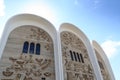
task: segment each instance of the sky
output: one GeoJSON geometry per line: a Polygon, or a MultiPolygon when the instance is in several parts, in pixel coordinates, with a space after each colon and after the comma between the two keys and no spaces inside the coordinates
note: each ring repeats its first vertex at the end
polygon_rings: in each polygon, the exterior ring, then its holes
{"type": "Polygon", "coordinates": [[[23,13],[30,13],[38,15],[50,21],[56,28],[58,30],[60,25],[65,22],[71,23],[75,25],[85,33],[86,35],[90,40],[90,41],[95,40],[101,45],[105,52],[109,60],[115,76],[116,80],[119,80],[120,78],[120,37],[119,38],[120,30],[120,0],[0,0],[0,39],[5,25],[8,19],[15,15],[23,13]]]}

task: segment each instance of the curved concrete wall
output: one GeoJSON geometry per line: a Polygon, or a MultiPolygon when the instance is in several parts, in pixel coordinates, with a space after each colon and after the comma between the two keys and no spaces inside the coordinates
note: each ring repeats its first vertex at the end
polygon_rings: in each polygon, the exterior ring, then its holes
{"type": "Polygon", "coordinates": [[[96,54],[97,55],[98,54],[100,56],[104,63],[103,63],[106,68],[110,78],[110,80],[115,80],[111,67],[108,59],[105,53],[101,47],[97,42],[93,40],[92,42],[93,48],[97,51],[96,54]]]}
{"type": "Polygon", "coordinates": [[[16,15],[9,19],[5,26],[4,32],[2,36],[0,46],[1,44],[0,49],[0,53],[1,55],[4,54],[3,51],[7,42],[9,35],[13,30],[19,27],[28,25],[37,27],[45,31],[49,34],[53,41],[54,56],[55,66],[56,66],[55,69],[55,76],[56,80],[57,80],[61,79],[59,77],[59,72],[58,74],[59,70],[57,66],[59,66],[58,62],[58,58],[56,57],[58,57],[57,52],[58,52],[58,48],[56,47],[58,47],[57,40],[57,32],[55,28],[50,22],[43,18],[42,17],[31,14],[18,14],[20,15],[16,15]]]}
{"type": "MultiPolygon", "coordinates": [[[[83,43],[85,46],[88,52],[88,55],[90,59],[90,61],[92,65],[93,66],[94,72],[97,80],[102,80],[101,74],[100,74],[100,70],[98,69],[99,66],[98,66],[98,64],[97,64],[97,59],[95,58],[95,55],[92,48],[88,38],[86,37],[86,35],[79,29],[77,27],[69,23],[65,23],[60,26],[59,35],[61,32],[66,31],[70,32],[76,35],[77,37],[82,40],[83,43]]],[[[62,50],[59,50],[62,51],[62,50]]],[[[60,43],[61,44],[61,42],[60,43]]],[[[62,55],[61,56],[62,57],[62,55]]],[[[61,48],[60,48],[61,49],[61,48]]],[[[60,53],[61,54],[61,53],[60,53]]],[[[62,58],[61,59],[62,59],[62,58]]]]}
{"type": "MultiPolygon", "coordinates": [[[[91,64],[92,65],[88,68],[92,67],[94,75],[94,79],[97,80],[103,80],[100,70],[95,53],[93,49],[94,47],[99,53],[103,53],[101,54],[100,55],[104,61],[106,65],[106,63],[109,64],[105,66],[109,69],[110,69],[109,71],[111,78],[111,80],[115,80],[113,75],[112,70],[110,66],[109,62],[105,54],[104,53],[104,52],[100,47],[94,40],[93,42],[93,46],[91,46],[90,42],[86,35],[78,28],[74,25],[69,23],[63,23],[60,27],[59,31],[56,31],[55,27],[48,21],[45,19],[39,16],[31,14],[18,14],[20,15],[16,15],[9,19],[6,24],[5,27],[3,34],[1,38],[0,47],[0,55],[1,55],[0,57],[2,57],[6,45],[10,35],[11,35],[12,32],[12,36],[14,32],[17,33],[17,31],[21,26],[21,28],[26,26],[30,26],[35,28],[40,29],[46,32],[51,37],[53,44],[54,57],[55,67],[55,80],[66,80],[64,73],[63,61],[62,46],[61,47],[62,42],[61,39],[62,41],[61,34],[63,33],[67,33],[73,36],[74,36],[74,38],[78,39],[78,43],[80,41],[83,46],[86,50],[87,56],[89,59],[88,59],[91,64]],[[14,30],[15,30],[16,30],[15,32],[14,30]]],[[[74,50],[78,51],[78,52],[81,50],[73,48],[75,49],[74,50]]],[[[80,63],[82,64],[85,62],[80,63]]],[[[76,74],[77,76],[79,75],[77,74],[76,74]]],[[[77,63],[79,62],[74,62],[77,63]]],[[[70,49],[72,49],[71,47],[70,49]]],[[[80,54],[82,54],[81,52],[80,54]]]]}
{"type": "MultiPolygon", "coordinates": [[[[4,32],[3,30],[3,34],[1,39],[1,43],[0,50],[1,48],[0,52],[1,51],[0,53],[2,53],[4,47],[8,37],[11,31],[16,28],[20,26],[27,25],[31,25],[42,28],[44,30],[48,33],[50,33],[48,34],[52,37],[53,41],[56,42],[57,32],[55,28],[50,22],[43,18],[42,17],[31,14],[19,14],[21,15],[16,15],[9,19],[6,24],[5,27],[4,32]]],[[[55,43],[54,44],[57,45],[55,43]]]]}

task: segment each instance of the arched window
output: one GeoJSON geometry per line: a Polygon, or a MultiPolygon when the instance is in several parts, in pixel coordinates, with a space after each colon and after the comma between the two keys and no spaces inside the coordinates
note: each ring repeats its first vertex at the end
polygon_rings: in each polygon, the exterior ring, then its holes
{"type": "Polygon", "coordinates": [[[28,44],[27,40],[25,43],[24,41],[23,49],[22,53],[28,53],[29,42],[28,44]]]}
{"type": "Polygon", "coordinates": [[[39,55],[40,55],[40,44],[36,44],[36,54],[39,55]]]}
{"type": "Polygon", "coordinates": [[[34,50],[35,46],[33,42],[32,44],[31,42],[30,47],[29,53],[30,53],[34,54],[34,50]]]}

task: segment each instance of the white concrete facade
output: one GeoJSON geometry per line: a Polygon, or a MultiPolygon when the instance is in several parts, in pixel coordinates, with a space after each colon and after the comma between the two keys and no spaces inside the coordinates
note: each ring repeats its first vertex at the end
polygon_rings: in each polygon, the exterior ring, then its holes
{"type": "Polygon", "coordinates": [[[101,57],[103,61],[104,65],[105,67],[106,65],[106,68],[110,76],[110,80],[115,80],[115,78],[111,67],[108,59],[106,55],[105,54],[105,53],[98,43],[97,42],[93,40],[92,44],[94,49],[97,51],[96,55],[99,54],[100,56],[98,57],[101,57]]]}
{"type": "MultiPolygon", "coordinates": [[[[108,60],[104,52],[98,44],[94,41],[93,42],[93,46],[91,46],[91,44],[88,38],[87,37],[80,29],[73,25],[69,23],[63,23],[60,27],[58,32],[55,28],[50,22],[43,18],[39,16],[31,14],[18,14],[20,15],[16,15],[9,19],[5,26],[5,28],[1,39],[0,46],[1,44],[0,48],[1,60],[2,58],[3,53],[4,55],[4,50],[6,46],[7,42],[8,39],[11,32],[15,29],[22,26],[29,25],[37,27],[42,29],[48,33],[52,39],[53,43],[54,57],[55,67],[54,65],[55,71],[55,80],[68,80],[68,78],[65,78],[64,73],[64,69],[63,65],[64,66],[62,62],[63,62],[62,49],[61,43],[62,45],[62,43],[60,35],[62,32],[67,31],[72,33],[78,37],[82,42],[85,46],[88,54],[87,54],[93,69],[93,72],[95,76],[94,75],[94,80],[104,80],[101,74],[100,67],[99,67],[96,55],[94,49],[96,49],[102,58],[105,63],[106,65],[107,63],[106,67],[108,70],[109,75],[110,73],[110,80],[115,80],[113,73],[108,60]]],[[[1,76],[0,78],[1,80],[1,76]]],[[[40,80],[42,80],[41,78],[40,80]]]]}

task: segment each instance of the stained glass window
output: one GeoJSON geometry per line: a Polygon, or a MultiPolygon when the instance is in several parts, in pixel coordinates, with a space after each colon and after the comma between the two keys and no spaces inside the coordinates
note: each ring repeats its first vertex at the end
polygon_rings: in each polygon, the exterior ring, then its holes
{"type": "Polygon", "coordinates": [[[40,55],[40,44],[36,44],[36,54],[39,55],[40,55]]]}
{"type": "Polygon", "coordinates": [[[33,42],[32,44],[31,42],[30,47],[29,53],[34,54],[34,50],[35,46],[33,42]]]}
{"type": "Polygon", "coordinates": [[[23,49],[22,53],[28,53],[29,44],[26,40],[26,42],[24,42],[23,49]]]}

